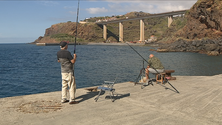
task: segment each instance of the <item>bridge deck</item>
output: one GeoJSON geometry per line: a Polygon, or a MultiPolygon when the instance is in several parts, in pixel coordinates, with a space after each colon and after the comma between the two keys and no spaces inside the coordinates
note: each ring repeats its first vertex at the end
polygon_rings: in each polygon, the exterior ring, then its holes
{"type": "Polygon", "coordinates": [[[96,24],[101,25],[112,23],[124,22],[124,21],[139,20],[149,18],[160,17],[167,16],[176,15],[183,14],[188,10],[179,10],[181,11],[176,11],[161,13],[155,14],[151,14],[147,16],[138,17],[125,19],[114,20],[110,21],[96,22],[96,24]]]}

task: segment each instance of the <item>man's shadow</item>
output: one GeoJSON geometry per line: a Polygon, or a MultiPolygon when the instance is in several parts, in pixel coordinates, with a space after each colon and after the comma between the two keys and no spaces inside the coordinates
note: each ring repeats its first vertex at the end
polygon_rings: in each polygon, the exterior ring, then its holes
{"type": "MultiPolygon", "coordinates": [[[[116,100],[127,97],[131,96],[130,95],[130,93],[123,94],[115,93],[114,96],[111,97],[114,99],[113,102],[116,100]]],[[[105,98],[106,99],[110,99],[110,96],[107,95],[105,98]]]]}
{"type": "MultiPolygon", "coordinates": [[[[85,94],[77,97],[74,99],[78,100],[78,102],[82,102],[94,97],[98,95],[99,91],[90,91],[85,94]],[[80,99],[81,100],[79,100],[79,99],[80,99]]],[[[101,93],[103,94],[106,92],[101,93]]]]}

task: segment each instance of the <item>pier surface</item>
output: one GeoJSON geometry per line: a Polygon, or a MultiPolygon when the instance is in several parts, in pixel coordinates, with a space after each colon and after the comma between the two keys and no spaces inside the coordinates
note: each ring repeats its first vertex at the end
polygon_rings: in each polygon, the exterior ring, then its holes
{"type": "Polygon", "coordinates": [[[154,83],[154,86],[150,85],[142,89],[140,85],[135,85],[131,82],[119,83],[114,86],[118,95],[112,103],[110,99],[104,99],[109,94],[104,93],[96,103],[94,99],[99,92],[91,92],[86,90],[85,88],[77,89],[76,100],[81,103],[72,105],[66,103],[62,104],[60,103],[61,91],[29,95],[13,97],[3,98],[0,99],[0,113],[1,117],[0,121],[0,125],[94,125],[92,124],[101,125],[222,125],[222,74],[219,75],[211,76],[176,76],[177,80],[171,81],[169,82],[181,93],[176,93],[172,87],[168,84],[163,85],[154,83]]]}

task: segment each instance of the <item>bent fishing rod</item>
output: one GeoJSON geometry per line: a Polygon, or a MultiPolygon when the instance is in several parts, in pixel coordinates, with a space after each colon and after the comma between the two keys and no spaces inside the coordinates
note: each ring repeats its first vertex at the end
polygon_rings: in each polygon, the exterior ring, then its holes
{"type": "MultiPolygon", "coordinates": [[[[77,12],[76,25],[75,39],[74,50],[74,55],[76,51],[76,44],[77,32],[78,26],[78,22],[79,8],[79,0],[78,1],[78,5],[77,12]]],[[[73,63],[73,68],[75,69],[75,65],[73,63]]],[[[73,70],[73,74],[74,76],[74,72],[75,70],[73,70]]]]}
{"type": "Polygon", "coordinates": [[[77,35],[78,23],[79,9],[79,0],[78,1],[78,5],[77,12],[76,25],[75,39],[74,50],[74,55],[76,51],[76,43],[77,35]]]}
{"type": "MultiPolygon", "coordinates": [[[[138,52],[130,45],[126,42],[127,45],[132,49],[145,61],[149,64],[147,60],[138,52]]],[[[175,91],[176,89],[177,94],[178,93],[180,92],[170,83],[168,79],[167,78],[167,82],[175,91]]],[[[152,65],[151,68],[153,68],[159,75],[159,73],[152,65]]]]}

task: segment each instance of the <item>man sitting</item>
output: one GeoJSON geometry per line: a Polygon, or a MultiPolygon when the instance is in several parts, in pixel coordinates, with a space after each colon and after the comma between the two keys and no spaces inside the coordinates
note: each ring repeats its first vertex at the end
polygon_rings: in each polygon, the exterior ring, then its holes
{"type": "Polygon", "coordinates": [[[146,79],[149,79],[149,72],[154,73],[152,74],[160,73],[164,72],[164,68],[160,60],[152,54],[150,54],[149,57],[148,61],[148,65],[146,69],[146,79]]]}

